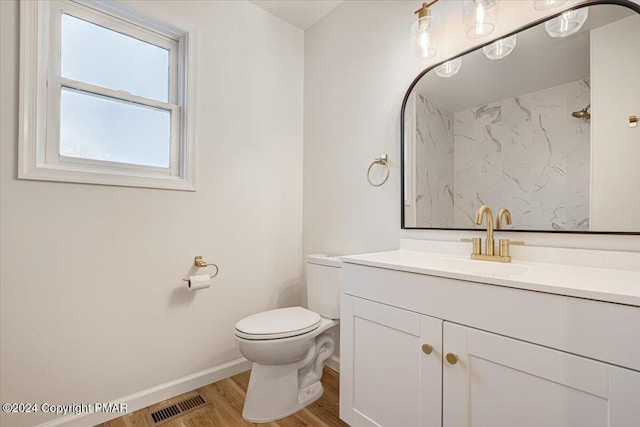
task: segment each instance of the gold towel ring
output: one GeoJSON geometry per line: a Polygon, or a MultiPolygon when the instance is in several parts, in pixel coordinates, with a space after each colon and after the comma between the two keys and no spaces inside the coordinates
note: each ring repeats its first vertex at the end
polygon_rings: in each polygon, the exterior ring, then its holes
{"type": "Polygon", "coordinates": [[[382,186],[388,179],[390,175],[390,168],[388,162],[388,158],[387,154],[384,154],[380,157],[375,159],[370,165],[367,171],[367,179],[370,185],[377,187],[382,186]],[[372,168],[375,164],[380,164],[386,166],[386,175],[381,182],[377,184],[371,181],[370,174],[372,168]]]}
{"type": "MultiPolygon", "coordinates": [[[[215,267],[216,270],[214,274],[210,274],[210,278],[212,279],[218,275],[219,269],[217,265],[213,263],[208,263],[204,261],[203,261],[201,256],[196,256],[194,260],[194,263],[195,267],[200,268],[212,266],[215,267]]],[[[189,282],[189,278],[184,278],[181,280],[189,282]]]]}

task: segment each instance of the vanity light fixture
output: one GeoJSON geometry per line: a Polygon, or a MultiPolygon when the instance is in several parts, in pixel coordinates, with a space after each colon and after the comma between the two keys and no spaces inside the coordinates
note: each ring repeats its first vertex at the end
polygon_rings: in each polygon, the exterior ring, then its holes
{"type": "Polygon", "coordinates": [[[441,0],[434,0],[429,3],[422,3],[422,7],[413,13],[418,14],[418,19],[411,27],[411,44],[414,54],[420,58],[433,58],[438,52],[438,20],[432,16],[429,8],[441,0]]]}
{"type": "Polygon", "coordinates": [[[429,8],[440,0],[434,0],[428,3],[423,3],[421,8],[414,12],[418,16],[418,20],[412,25],[411,32],[411,45],[415,55],[421,58],[431,58],[435,56],[437,52],[437,38],[438,20],[432,16],[429,8]]]}
{"type": "Polygon", "coordinates": [[[565,37],[573,34],[580,30],[582,26],[586,21],[588,17],[588,8],[584,7],[579,9],[565,12],[561,15],[545,23],[545,28],[548,34],[552,37],[565,37]]]}
{"type": "Polygon", "coordinates": [[[434,69],[435,73],[440,77],[448,78],[453,76],[459,72],[462,63],[461,58],[457,58],[446,62],[439,66],[434,69]]]}
{"type": "Polygon", "coordinates": [[[558,7],[563,4],[567,0],[535,0],[534,3],[534,8],[537,10],[547,10],[552,9],[558,7]]]}
{"type": "Polygon", "coordinates": [[[484,37],[492,33],[495,28],[498,10],[499,0],[464,0],[463,5],[463,23],[466,34],[468,38],[472,39],[484,37]]]}
{"type": "Polygon", "coordinates": [[[517,40],[517,34],[509,37],[498,40],[490,45],[484,46],[482,50],[487,58],[492,60],[496,60],[504,58],[510,54],[516,46],[517,40]]]}

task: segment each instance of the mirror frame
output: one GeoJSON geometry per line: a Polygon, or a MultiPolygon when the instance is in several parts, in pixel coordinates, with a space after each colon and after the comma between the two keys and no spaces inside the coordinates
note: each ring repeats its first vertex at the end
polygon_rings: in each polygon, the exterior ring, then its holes
{"type": "MultiPolygon", "coordinates": [[[[405,155],[404,148],[405,142],[404,138],[405,134],[405,114],[407,103],[413,89],[419,81],[426,73],[448,61],[461,57],[478,50],[499,40],[520,33],[557,17],[568,11],[575,10],[585,7],[600,5],[613,5],[625,7],[640,14],[640,5],[627,0],[588,0],[543,18],[536,20],[518,28],[506,34],[464,51],[457,55],[446,59],[424,69],[413,81],[407,90],[402,103],[400,119],[400,166],[400,181],[401,185],[400,189],[401,215],[401,229],[414,230],[439,230],[462,231],[478,231],[477,228],[412,227],[405,226],[405,207],[404,200],[405,184],[404,180],[405,174],[405,166],[404,161],[405,155]]],[[[495,230],[499,231],[515,232],[544,233],[593,234],[622,235],[640,235],[640,231],[636,232],[618,231],[594,231],[572,230],[512,230],[495,230]]]]}

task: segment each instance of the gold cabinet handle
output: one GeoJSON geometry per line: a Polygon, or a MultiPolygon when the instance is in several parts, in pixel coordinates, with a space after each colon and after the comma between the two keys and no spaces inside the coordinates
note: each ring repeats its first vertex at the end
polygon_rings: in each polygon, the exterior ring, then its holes
{"type": "Polygon", "coordinates": [[[434,348],[430,345],[428,344],[424,344],[423,343],[422,348],[423,353],[427,354],[427,355],[432,353],[433,349],[434,348]]]}
{"type": "Polygon", "coordinates": [[[458,357],[453,353],[449,353],[446,355],[446,359],[449,364],[454,365],[457,363],[458,359],[458,357]]]}

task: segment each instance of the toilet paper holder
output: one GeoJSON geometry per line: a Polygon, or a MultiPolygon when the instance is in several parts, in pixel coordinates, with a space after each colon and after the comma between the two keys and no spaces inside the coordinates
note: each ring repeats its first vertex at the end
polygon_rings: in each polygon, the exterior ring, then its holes
{"type": "MultiPolygon", "coordinates": [[[[216,269],[214,274],[210,274],[210,278],[212,279],[218,275],[219,269],[217,265],[213,263],[208,263],[204,261],[203,262],[202,256],[195,256],[194,261],[194,263],[195,267],[199,268],[210,267],[215,267],[215,270],[216,269]]],[[[189,278],[184,278],[181,280],[189,282],[189,278]]]]}

